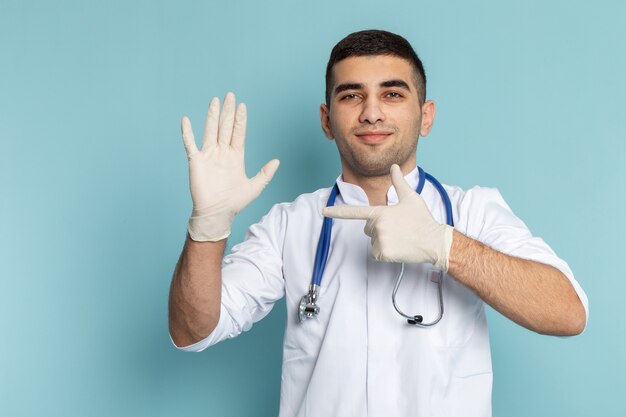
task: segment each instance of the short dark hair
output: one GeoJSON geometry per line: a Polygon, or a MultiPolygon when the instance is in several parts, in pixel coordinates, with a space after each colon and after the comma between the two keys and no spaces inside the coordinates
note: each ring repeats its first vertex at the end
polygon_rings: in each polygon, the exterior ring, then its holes
{"type": "Polygon", "coordinates": [[[407,60],[413,67],[416,74],[415,81],[418,97],[420,104],[424,103],[426,95],[426,78],[422,62],[408,41],[403,37],[390,32],[379,30],[365,30],[350,34],[336,44],[331,53],[326,70],[326,104],[330,105],[331,90],[334,82],[333,75],[333,68],[335,64],[349,57],[369,56],[380,55],[396,56],[407,60]]]}

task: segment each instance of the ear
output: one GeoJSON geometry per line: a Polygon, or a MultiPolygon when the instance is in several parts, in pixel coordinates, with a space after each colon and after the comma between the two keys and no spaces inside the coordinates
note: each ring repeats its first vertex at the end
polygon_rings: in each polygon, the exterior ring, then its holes
{"type": "Polygon", "coordinates": [[[435,104],[433,100],[427,100],[422,106],[422,117],[420,131],[420,135],[423,137],[427,135],[430,131],[433,125],[435,116],[436,108],[435,104]]]}
{"type": "Polygon", "coordinates": [[[326,137],[330,140],[334,139],[331,129],[330,117],[328,105],[324,104],[320,104],[320,120],[322,129],[326,137]]]}

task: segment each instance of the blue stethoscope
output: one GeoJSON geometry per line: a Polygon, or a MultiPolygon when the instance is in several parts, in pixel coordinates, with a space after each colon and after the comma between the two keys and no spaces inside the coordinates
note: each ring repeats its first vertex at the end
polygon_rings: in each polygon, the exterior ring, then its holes
{"type": "MultiPolygon", "coordinates": [[[[318,242],[312,278],[308,293],[302,297],[299,306],[298,317],[300,322],[315,317],[319,314],[320,309],[317,303],[319,296],[319,289],[328,258],[331,238],[333,218],[324,217],[320,237],[318,242]]],[[[442,289],[443,281],[443,272],[437,269],[430,272],[430,280],[438,284],[439,314],[436,319],[428,323],[423,323],[423,315],[407,315],[399,308],[396,302],[396,295],[404,274],[404,263],[402,263],[400,272],[397,278],[392,295],[392,302],[395,309],[402,317],[406,318],[408,323],[420,327],[432,327],[442,319],[444,310],[442,289]]],[[[446,223],[453,227],[452,207],[449,196],[439,181],[418,167],[419,180],[415,191],[420,195],[427,179],[438,191],[445,206],[446,214],[446,223]]],[[[327,201],[327,207],[333,206],[336,198],[340,193],[336,182],[327,201]]]]}

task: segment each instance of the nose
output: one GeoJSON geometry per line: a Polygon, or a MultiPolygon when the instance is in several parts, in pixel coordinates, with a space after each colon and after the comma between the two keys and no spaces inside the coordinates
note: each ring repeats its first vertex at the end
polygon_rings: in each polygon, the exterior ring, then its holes
{"type": "Polygon", "coordinates": [[[360,123],[366,123],[375,124],[380,121],[385,121],[385,115],[381,107],[381,103],[376,97],[370,96],[364,101],[361,113],[359,119],[360,123]]]}

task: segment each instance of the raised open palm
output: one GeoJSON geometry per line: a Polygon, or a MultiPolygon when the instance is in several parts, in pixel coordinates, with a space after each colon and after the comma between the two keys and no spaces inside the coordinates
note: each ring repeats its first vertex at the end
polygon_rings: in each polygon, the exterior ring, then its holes
{"type": "Polygon", "coordinates": [[[202,241],[216,241],[226,238],[230,233],[230,227],[233,217],[259,195],[272,178],[278,167],[279,161],[275,159],[269,162],[252,178],[248,178],[245,171],[244,153],[247,116],[246,106],[242,103],[236,106],[234,93],[227,93],[224,99],[223,109],[220,114],[220,102],[218,98],[212,99],[208,110],[201,149],[197,148],[190,121],[187,117],[183,117],[181,125],[183,139],[189,162],[190,187],[193,201],[193,211],[189,223],[189,232],[192,239],[202,241]]]}

